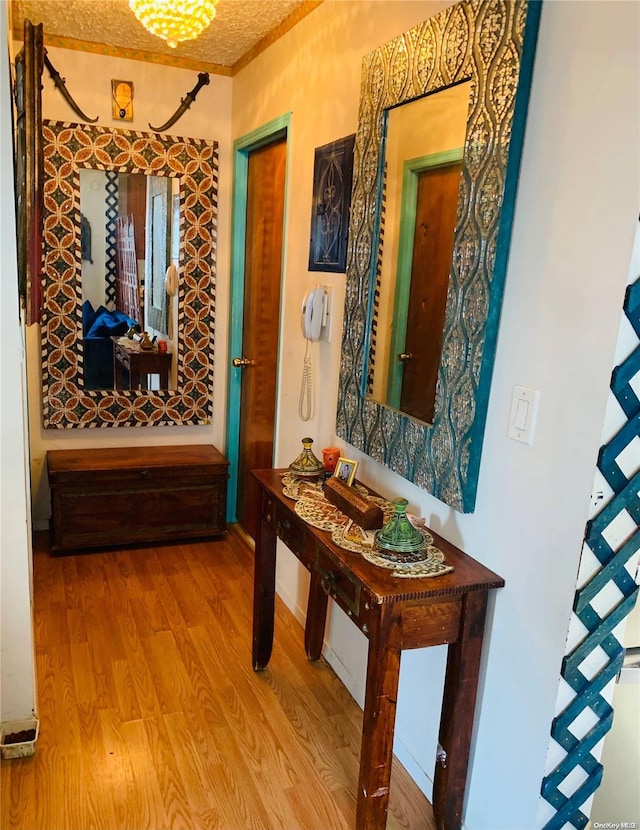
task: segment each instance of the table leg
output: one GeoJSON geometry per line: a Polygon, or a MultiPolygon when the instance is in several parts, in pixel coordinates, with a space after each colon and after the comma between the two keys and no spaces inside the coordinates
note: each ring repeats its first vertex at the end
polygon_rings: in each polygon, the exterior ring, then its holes
{"type": "Polygon", "coordinates": [[[253,666],[255,671],[265,669],[270,659],[273,645],[275,599],[276,534],[263,518],[260,522],[258,536],[256,540],[255,555],[254,599],[253,610],[253,666]]]}
{"type": "Polygon", "coordinates": [[[449,644],[439,736],[440,746],[447,756],[436,761],[433,792],[433,807],[437,830],[458,830],[461,826],[479,673],[487,600],[487,591],[467,592],[463,602],[460,635],[456,643],[449,644]]]}
{"type": "Polygon", "coordinates": [[[123,388],[123,376],[122,367],[118,359],[116,351],[114,346],[113,359],[114,387],[115,391],[116,390],[123,388]]]}
{"type": "Polygon", "coordinates": [[[402,622],[401,613],[394,604],[383,604],[378,607],[378,613],[370,623],[367,673],[356,821],[356,830],[384,830],[387,817],[396,710],[402,643],[402,622]]]}
{"type": "Polygon", "coordinates": [[[328,596],[322,587],[321,577],[317,570],[312,569],[305,629],[305,649],[308,659],[312,661],[318,660],[321,656],[326,620],[328,596]]]}

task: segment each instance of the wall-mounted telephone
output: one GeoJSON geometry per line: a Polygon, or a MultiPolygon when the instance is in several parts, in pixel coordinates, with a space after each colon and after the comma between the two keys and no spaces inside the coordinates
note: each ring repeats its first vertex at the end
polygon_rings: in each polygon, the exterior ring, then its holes
{"type": "Polygon", "coordinates": [[[170,298],[168,303],[169,307],[167,333],[170,340],[173,340],[174,335],[173,328],[173,317],[172,298],[178,293],[178,272],[176,267],[174,264],[170,264],[166,269],[165,278],[165,290],[168,297],[170,298]]]}
{"type": "Polygon", "coordinates": [[[303,336],[308,340],[315,341],[319,340],[323,321],[325,290],[322,286],[316,285],[308,291],[303,300],[301,316],[301,325],[303,336]]]}
{"type": "Polygon", "coordinates": [[[314,285],[306,294],[303,300],[301,312],[301,325],[302,333],[307,342],[305,351],[302,380],[299,404],[299,416],[302,421],[307,421],[311,418],[312,406],[312,377],[311,358],[308,353],[309,341],[316,341],[320,339],[321,331],[323,325],[326,306],[325,301],[326,290],[321,285],[314,285]]]}
{"type": "Polygon", "coordinates": [[[172,264],[167,267],[165,278],[165,288],[167,295],[171,297],[175,296],[178,290],[178,274],[176,266],[172,264]]]}

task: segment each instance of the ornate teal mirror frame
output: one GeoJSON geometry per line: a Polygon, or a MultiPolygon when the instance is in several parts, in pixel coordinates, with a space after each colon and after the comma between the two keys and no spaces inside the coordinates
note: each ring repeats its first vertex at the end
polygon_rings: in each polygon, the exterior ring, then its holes
{"type": "Polygon", "coordinates": [[[212,411],[218,161],[216,143],[195,139],[108,129],[93,126],[46,121],[43,125],[44,157],[44,230],[43,263],[44,312],[42,322],[42,370],[43,424],[47,428],[140,426],[211,423],[212,411]],[[84,387],[83,370],[80,191],[80,168],[88,168],[180,178],[180,228],[178,314],[177,389],[171,390],[89,390],[84,387]]]}
{"type": "Polygon", "coordinates": [[[365,56],[363,62],[358,130],[356,136],[345,306],[336,433],[357,448],[460,512],[474,511],[482,445],[506,269],[517,182],[541,4],[524,0],[457,3],[365,56]],[[389,109],[465,81],[472,81],[454,241],[433,425],[417,421],[368,397],[371,343],[380,255],[378,247],[386,123],[389,109]]]}

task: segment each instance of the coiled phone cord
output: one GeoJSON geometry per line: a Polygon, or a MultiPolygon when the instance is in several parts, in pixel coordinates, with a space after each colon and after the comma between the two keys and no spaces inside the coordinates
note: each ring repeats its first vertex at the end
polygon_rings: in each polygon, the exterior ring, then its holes
{"type": "Polygon", "coordinates": [[[312,369],[311,358],[309,354],[309,340],[306,340],[306,345],[303,366],[303,370],[298,413],[301,421],[305,422],[310,419],[312,411],[312,369]]]}

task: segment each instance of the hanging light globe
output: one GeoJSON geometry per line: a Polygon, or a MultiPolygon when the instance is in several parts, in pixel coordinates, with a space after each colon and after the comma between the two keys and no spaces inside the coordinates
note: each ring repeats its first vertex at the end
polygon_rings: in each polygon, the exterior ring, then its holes
{"type": "Polygon", "coordinates": [[[129,0],[129,5],[136,17],[149,32],[165,40],[170,48],[174,48],[181,42],[197,38],[209,25],[216,15],[216,6],[219,0],[129,0]]]}

